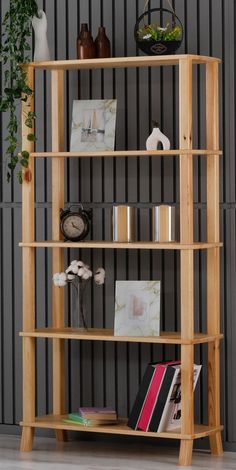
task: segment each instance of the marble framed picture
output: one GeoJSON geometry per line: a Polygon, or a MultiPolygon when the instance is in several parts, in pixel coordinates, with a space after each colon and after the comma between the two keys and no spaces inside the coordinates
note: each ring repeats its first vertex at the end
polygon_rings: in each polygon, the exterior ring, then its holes
{"type": "Polygon", "coordinates": [[[106,99],[102,100],[73,100],[72,121],[71,139],[70,146],[70,151],[73,152],[80,151],[78,152],[101,151],[113,151],[115,144],[116,111],[117,109],[117,100],[111,99],[106,99]]]}
{"type": "Polygon", "coordinates": [[[115,336],[160,336],[160,305],[161,283],[160,281],[116,281],[115,298],[115,310],[114,333],[115,336]]]}

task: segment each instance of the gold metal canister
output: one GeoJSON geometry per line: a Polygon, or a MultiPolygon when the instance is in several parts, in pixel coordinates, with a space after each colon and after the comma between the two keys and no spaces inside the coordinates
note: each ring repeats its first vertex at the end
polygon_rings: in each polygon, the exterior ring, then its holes
{"type": "Polygon", "coordinates": [[[113,241],[120,242],[131,242],[135,241],[136,217],[136,208],[131,206],[123,205],[113,206],[113,241]]]}

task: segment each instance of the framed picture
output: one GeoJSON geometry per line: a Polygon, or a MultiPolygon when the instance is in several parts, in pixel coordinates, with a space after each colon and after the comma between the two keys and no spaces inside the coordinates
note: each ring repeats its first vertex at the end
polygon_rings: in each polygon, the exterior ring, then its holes
{"type": "Polygon", "coordinates": [[[160,293],[161,285],[160,281],[116,281],[115,304],[115,312],[114,335],[117,336],[160,336],[160,293]]]}
{"type": "Polygon", "coordinates": [[[112,99],[107,99],[103,100],[73,100],[72,125],[71,138],[70,151],[97,151],[114,150],[115,140],[116,113],[117,105],[117,101],[112,99]]]}

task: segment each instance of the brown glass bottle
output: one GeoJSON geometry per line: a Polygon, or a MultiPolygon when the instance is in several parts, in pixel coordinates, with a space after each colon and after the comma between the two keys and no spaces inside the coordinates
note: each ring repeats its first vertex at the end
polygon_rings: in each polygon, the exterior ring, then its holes
{"type": "Polygon", "coordinates": [[[82,23],[81,26],[80,32],[78,37],[77,40],[77,57],[79,60],[79,45],[81,44],[81,40],[83,36],[84,31],[85,32],[88,32],[88,24],[86,23],[82,23]]]}
{"type": "Polygon", "coordinates": [[[106,58],[111,57],[111,50],[110,41],[106,35],[105,28],[106,27],[100,26],[98,30],[98,34],[95,40],[96,52],[96,57],[99,58],[106,58]]]}
{"type": "Polygon", "coordinates": [[[79,41],[78,42],[78,59],[91,59],[96,57],[96,51],[95,44],[91,35],[91,31],[84,31],[81,36],[79,41]]]}

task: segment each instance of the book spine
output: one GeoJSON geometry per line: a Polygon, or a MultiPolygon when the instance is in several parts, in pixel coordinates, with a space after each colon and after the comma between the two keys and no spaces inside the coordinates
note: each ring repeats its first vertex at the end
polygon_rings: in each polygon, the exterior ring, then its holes
{"type": "Polygon", "coordinates": [[[155,405],[161,385],[165,372],[165,367],[161,366],[163,365],[158,365],[155,371],[150,387],[148,391],[147,397],[141,413],[140,418],[137,425],[137,428],[144,431],[147,431],[149,422],[152,415],[153,409],[155,405]]]}
{"type": "Polygon", "coordinates": [[[149,388],[155,371],[155,369],[150,363],[147,367],[139,388],[136,398],[129,417],[128,422],[128,427],[133,428],[131,429],[136,429],[138,421],[139,421],[140,414],[142,411],[149,388]]]}
{"type": "Polygon", "coordinates": [[[167,366],[164,378],[163,379],[160,391],[159,392],[158,398],[155,405],[148,429],[148,431],[153,432],[157,432],[157,431],[161,418],[166,402],[169,392],[175,373],[175,369],[171,366],[167,366]]]}

